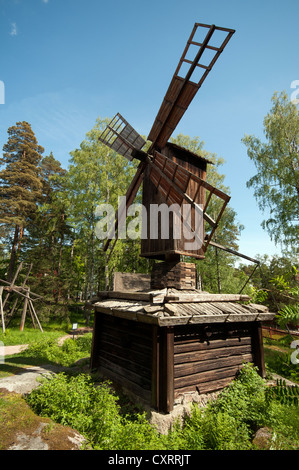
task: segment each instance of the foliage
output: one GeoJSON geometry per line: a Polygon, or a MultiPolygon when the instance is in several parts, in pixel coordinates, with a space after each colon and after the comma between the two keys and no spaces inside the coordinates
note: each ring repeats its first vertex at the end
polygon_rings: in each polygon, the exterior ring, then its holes
{"type": "Polygon", "coordinates": [[[70,366],[79,359],[90,355],[92,336],[91,334],[87,334],[82,337],[79,336],[76,340],[71,338],[65,340],[60,347],[59,343],[57,339],[43,339],[31,343],[27,349],[22,353],[29,357],[39,358],[43,361],[59,364],[63,366],[70,366]]]}
{"type": "Polygon", "coordinates": [[[158,434],[146,420],[144,415],[138,415],[134,422],[120,415],[120,408],[117,402],[118,399],[110,387],[109,382],[103,382],[95,386],[91,378],[84,374],[69,378],[66,374],[62,373],[50,379],[45,379],[41,388],[32,391],[27,400],[34,411],[42,416],[47,416],[59,423],[71,426],[87,437],[94,449],[100,450],[115,449],[130,450],[150,448],[159,438],[158,434]]]}
{"type": "Polygon", "coordinates": [[[257,169],[257,174],[248,181],[247,186],[254,189],[254,194],[261,210],[269,209],[270,213],[261,226],[266,229],[272,239],[277,243],[279,242],[286,246],[290,246],[294,250],[298,248],[299,232],[299,171],[299,118],[297,106],[290,101],[286,92],[276,93],[272,97],[273,107],[264,119],[264,131],[267,141],[263,144],[259,138],[247,135],[242,140],[246,146],[249,158],[253,161],[257,169]]]}
{"type": "Polygon", "coordinates": [[[145,413],[123,413],[118,399],[109,382],[94,383],[90,376],[83,374],[68,376],[64,373],[44,379],[40,387],[32,391],[27,397],[27,401],[36,413],[52,418],[56,422],[72,426],[86,437],[93,449],[126,450],[144,450],[148,449],[173,450],[238,450],[255,449],[251,441],[258,427],[267,426],[273,430],[272,448],[298,448],[299,438],[299,407],[290,402],[282,403],[278,400],[278,396],[269,394],[265,382],[257,373],[256,368],[247,363],[241,370],[238,378],[219,394],[217,399],[208,403],[204,409],[194,404],[190,414],[186,416],[183,423],[176,421],[167,435],[159,434],[147,421],[145,413]]]}
{"type": "Polygon", "coordinates": [[[273,372],[280,375],[285,378],[293,381],[299,383],[299,375],[298,364],[292,362],[292,352],[284,352],[272,350],[266,347],[265,350],[265,360],[267,364],[269,371],[273,372]]]}
{"type": "Polygon", "coordinates": [[[278,313],[276,317],[277,321],[280,326],[284,328],[289,324],[298,325],[299,323],[299,304],[295,304],[297,305],[287,305],[282,308],[278,313]]]}
{"type": "Polygon", "coordinates": [[[299,405],[299,387],[295,385],[293,386],[287,386],[285,380],[281,379],[277,379],[276,386],[270,387],[267,391],[266,395],[267,399],[276,399],[283,404],[299,405]]]}

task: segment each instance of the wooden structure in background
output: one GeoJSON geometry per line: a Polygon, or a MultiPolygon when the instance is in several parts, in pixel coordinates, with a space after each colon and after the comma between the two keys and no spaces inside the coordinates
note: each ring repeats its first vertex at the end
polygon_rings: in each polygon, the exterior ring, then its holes
{"type": "Polygon", "coordinates": [[[5,316],[4,309],[8,299],[11,294],[18,294],[9,313],[10,319],[12,318],[17,307],[18,300],[24,301],[23,307],[20,326],[20,330],[23,331],[25,323],[27,312],[29,310],[32,322],[33,327],[36,328],[35,324],[37,324],[40,330],[43,332],[39,319],[33,304],[34,300],[38,299],[42,299],[42,297],[32,292],[30,294],[30,288],[26,286],[32,267],[32,263],[30,266],[26,276],[21,286],[16,285],[17,278],[22,268],[23,262],[18,267],[14,276],[13,280],[10,282],[0,279],[0,283],[5,285],[0,285],[0,309],[2,328],[3,332],[5,332],[5,316]],[[3,295],[5,291],[6,293],[5,299],[3,301],[3,295]]]}

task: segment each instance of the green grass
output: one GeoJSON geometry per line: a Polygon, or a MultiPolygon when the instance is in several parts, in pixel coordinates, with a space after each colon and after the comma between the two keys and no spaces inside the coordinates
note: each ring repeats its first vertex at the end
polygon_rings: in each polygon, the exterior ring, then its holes
{"type": "Polygon", "coordinates": [[[28,327],[21,331],[15,328],[7,329],[3,335],[3,330],[0,334],[0,339],[4,344],[4,346],[18,345],[29,344],[36,341],[42,340],[43,338],[52,339],[59,338],[67,333],[67,329],[63,328],[57,329],[49,328],[45,328],[43,332],[38,329],[28,328],[28,327]]]}

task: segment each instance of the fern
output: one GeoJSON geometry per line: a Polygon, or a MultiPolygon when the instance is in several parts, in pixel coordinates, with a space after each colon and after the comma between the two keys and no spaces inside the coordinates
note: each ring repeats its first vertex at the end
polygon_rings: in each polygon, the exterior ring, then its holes
{"type": "Polygon", "coordinates": [[[283,308],[278,312],[277,317],[278,322],[280,326],[285,327],[287,323],[295,323],[299,321],[299,304],[295,304],[297,305],[288,305],[283,308]]]}
{"type": "Polygon", "coordinates": [[[281,403],[287,405],[294,405],[298,406],[299,402],[299,388],[297,385],[291,386],[287,386],[285,380],[281,379],[277,379],[276,386],[269,388],[266,393],[268,399],[276,399],[281,403]]]}

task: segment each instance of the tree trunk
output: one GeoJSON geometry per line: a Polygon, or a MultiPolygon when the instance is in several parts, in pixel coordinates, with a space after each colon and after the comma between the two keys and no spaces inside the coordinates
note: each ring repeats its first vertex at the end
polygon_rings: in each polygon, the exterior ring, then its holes
{"type": "Polygon", "coordinates": [[[16,256],[17,252],[19,237],[20,229],[19,225],[16,225],[15,227],[15,231],[13,240],[11,252],[10,261],[9,265],[7,278],[8,282],[11,282],[13,278],[13,274],[16,260],[16,256]]]}

